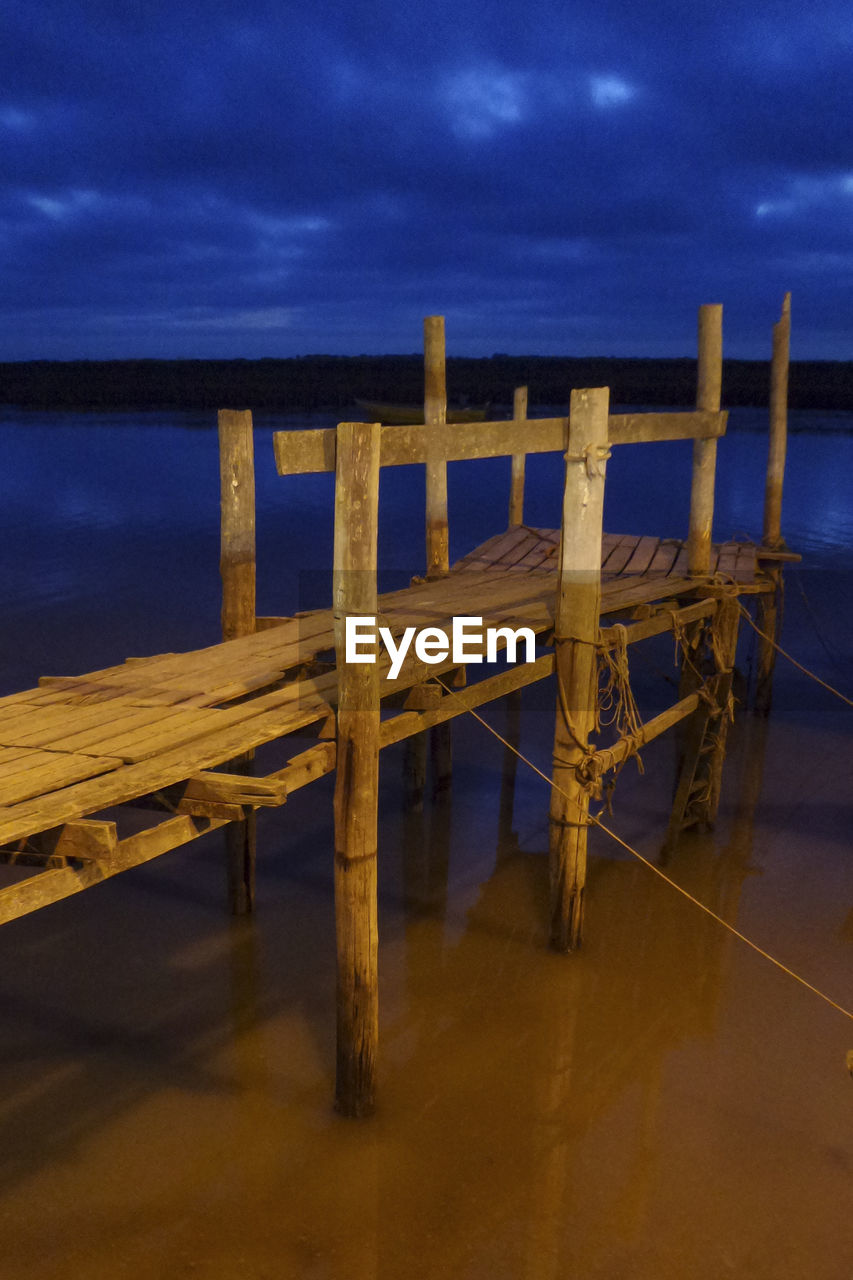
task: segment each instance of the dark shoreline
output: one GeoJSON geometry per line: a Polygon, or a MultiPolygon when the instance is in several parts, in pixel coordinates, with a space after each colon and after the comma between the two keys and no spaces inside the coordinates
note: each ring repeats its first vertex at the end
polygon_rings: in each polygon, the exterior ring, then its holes
{"type": "MultiPolygon", "coordinates": [[[[0,364],[0,405],[42,409],[214,409],[223,407],[294,411],[336,410],[351,405],[357,399],[417,403],[423,396],[423,356],[315,356],[250,360],[200,360],[34,361],[0,364]]],[[[446,367],[450,401],[466,400],[472,404],[511,405],[514,386],[528,385],[531,405],[566,403],[570,387],[608,385],[613,404],[690,405],[695,395],[696,361],[691,358],[657,359],[519,356],[498,355],[487,358],[448,358],[446,367]]],[[[791,363],[789,403],[792,408],[853,410],[853,362],[810,361],[791,363]]],[[[769,362],[729,360],[724,363],[723,402],[728,407],[767,405],[769,396],[769,362]]]]}

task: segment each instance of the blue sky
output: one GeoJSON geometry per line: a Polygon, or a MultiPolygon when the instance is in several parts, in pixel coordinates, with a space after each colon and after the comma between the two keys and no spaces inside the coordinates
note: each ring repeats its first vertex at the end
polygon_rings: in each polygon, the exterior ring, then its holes
{"type": "Polygon", "coordinates": [[[793,291],[793,355],[802,358],[853,359],[853,7],[839,0],[813,7],[756,0],[702,6],[667,0],[534,0],[516,5],[475,0],[301,4],[41,0],[38,5],[7,7],[0,53],[0,359],[150,356],[244,356],[417,351],[423,314],[445,313],[450,353],[682,355],[692,352],[698,303],[724,302],[727,354],[763,358],[785,289],[793,291]]]}

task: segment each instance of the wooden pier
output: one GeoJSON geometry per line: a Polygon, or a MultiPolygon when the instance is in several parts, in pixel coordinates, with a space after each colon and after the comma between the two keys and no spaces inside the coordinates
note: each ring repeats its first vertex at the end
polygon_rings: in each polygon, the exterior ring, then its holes
{"type": "MultiPolygon", "coordinates": [[[[792,557],[781,540],[789,299],[773,343],[773,407],[764,542],[711,543],[716,450],[728,417],[721,409],[722,308],[700,308],[697,408],[691,412],[611,414],[607,389],[572,390],[569,417],[528,419],[526,390],[517,391],[512,420],[446,425],[443,318],[426,320],[424,423],[392,428],[366,422],[275,434],[275,461],[280,474],[335,472],[334,578],[332,607],[289,617],[256,617],[252,413],[224,409],[219,416],[222,504],[223,641],[203,650],[138,659],[78,677],[43,677],[38,687],[0,699],[0,857],[30,872],[0,891],[0,924],[15,919],[185,844],[217,826],[226,830],[232,910],[247,913],[254,905],[255,816],[259,808],[282,806],[291,792],[336,769],[334,850],[338,976],[337,1107],[347,1115],[367,1115],[374,1106],[378,1036],[377,801],[380,751],[556,672],[554,771],[550,810],[551,939],[558,951],[577,947],[582,931],[590,801],[611,771],[661,732],[682,725],[681,768],[666,843],[670,848],[686,825],[713,821],[719,798],[741,598],[756,597],[765,629],[775,634],[781,565],[792,557]],[[602,531],[606,460],[617,446],[686,439],[695,442],[690,525],[686,540],[602,531]],[[346,618],[375,618],[398,639],[408,627],[433,628],[434,652],[449,648],[454,617],[479,617],[505,648],[511,631],[526,626],[538,639],[536,661],[493,664],[475,681],[486,647],[471,644],[464,668],[449,652],[433,663],[409,652],[394,679],[388,654],[377,650],[373,664],[344,661],[346,618]],[[427,490],[425,575],[401,591],[377,594],[378,493],[382,468],[423,463],[427,490]],[[447,463],[502,455],[513,458],[508,526],[451,566],[448,553],[447,463]],[[664,631],[675,634],[685,655],[679,700],[644,725],[631,710],[628,647],[664,631]],[[523,524],[524,459],[531,453],[564,454],[565,480],[561,530],[533,528],[523,524]],[[595,737],[602,671],[624,708],[613,743],[602,747],[595,737]],[[272,741],[282,741],[286,762],[272,773],[254,776],[253,753],[272,741]],[[123,814],[134,810],[132,834],[120,834],[123,814]]],[[[768,708],[773,648],[765,644],[760,661],[759,707],[768,708]]]]}

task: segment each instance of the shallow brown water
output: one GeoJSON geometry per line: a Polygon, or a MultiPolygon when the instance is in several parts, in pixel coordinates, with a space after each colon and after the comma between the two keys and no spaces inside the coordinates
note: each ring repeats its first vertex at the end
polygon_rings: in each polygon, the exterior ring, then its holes
{"type": "MultiPolygon", "coordinates": [[[[234,924],[227,918],[221,837],[216,834],[0,931],[1,1280],[171,1280],[521,1278],[525,1280],[851,1280],[853,1271],[853,1083],[844,1066],[853,1024],[738,942],[599,833],[593,834],[585,943],[578,955],[558,957],[546,948],[546,786],[519,764],[513,781],[501,747],[471,720],[455,723],[453,791],[416,812],[403,800],[401,748],[383,754],[380,847],[381,1050],[378,1115],[367,1123],[343,1121],[332,1112],[334,1037],[331,779],[297,793],[280,813],[262,815],[257,919],[234,924]]],[[[217,626],[217,470],[213,436],[154,428],[124,433],[47,424],[38,435],[6,432],[17,488],[0,509],[6,615],[2,622],[4,692],[48,672],[82,670],[136,653],[208,643],[217,626]]],[[[688,889],[846,1006],[853,1004],[852,713],[780,664],[774,711],[766,728],[742,715],[732,734],[717,831],[685,837],[669,872],[688,889]]],[[[852,685],[849,481],[853,437],[793,437],[787,520],[807,556],[808,609],[790,574],[785,639],[795,653],[849,692],[852,685]],[[817,642],[811,609],[830,644],[817,642]]],[[[617,788],[613,828],[648,857],[657,858],[672,793],[672,743],[663,740],[645,751],[645,777],[626,767],[617,788]]],[[[330,536],[328,493],[318,491],[304,509],[266,477],[267,548],[278,571],[282,545],[309,564],[314,538],[330,536]]],[[[721,445],[720,526],[725,537],[759,513],[764,443],[741,435],[721,445]]],[[[607,476],[625,530],[659,513],[664,534],[683,527],[683,513],[664,508],[676,482],[656,464],[638,477],[607,476]]],[[[526,690],[520,746],[546,768],[553,724],[553,689],[526,690]]],[[[404,565],[416,551],[394,541],[405,526],[420,543],[416,476],[388,518],[394,553],[404,565]]],[[[660,710],[672,691],[654,682],[632,653],[632,672],[645,714],[660,710]]],[[[495,528],[492,494],[465,494],[491,524],[461,529],[470,544],[495,528]]],[[[264,571],[270,612],[283,607],[268,561],[264,571]]],[[[672,651],[662,644],[650,662],[672,675],[672,651]]],[[[504,707],[485,713],[503,730],[504,707]]]]}
{"type": "MultiPolygon", "coordinates": [[[[346,1122],[332,1113],[333,957],[327,783],[301,793],[264,828],[257,919],[249,924],[227,922],[217,836],[4,930],[2,1040],[4,1277],[384,1277],[689,1277],[845,1278],[853,1274],[853,1083],[843,1065],[851,1024],[737,942],[601,836],[595,836],[585,948],[570,958],[545,948],[545,795],[536,777],[518,775],[510,815],[502,749],[473,724],[456,726],[457,775],[452,795],[413,811],[403,804],[398,751],[384,760],[381,927],[382,1043],[379,1114],[370,1122],[346,1122]]],[[[723,811],[714,835],[687,837],[670,870],[677,880],[834,995],[848,993],[853,927],[849,768],[840,754],[850,743],[829,711],[816,727],[778,717],[768,728],[742,720],[728,761],[723,811]],[[803,767],[817,745],[829,765],[803,767]],[[801,858],[803,828],[809,831],[807,867],[801,858]]],[[[667,743],[646,752],[647,777],[623,776],[613,826],[644,853],[655,854],[665,824],[671,761],[667,743]]],[[[542,698],[527,700],[522,745],[536,751],[545,721],[542,698]]]]}

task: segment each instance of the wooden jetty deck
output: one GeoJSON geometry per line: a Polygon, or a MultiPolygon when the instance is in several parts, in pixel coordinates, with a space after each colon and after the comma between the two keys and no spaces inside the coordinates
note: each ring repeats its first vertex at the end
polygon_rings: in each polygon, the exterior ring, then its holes
{"type": "MultiPolygon", "coordinates": [[[[669,839],[690,821],[713,820],[719,792],[740,596],[756,596],[772,625],[784,549],[775,521],[761,546],[743,542],[711,545],[715,449],[727,419],[720,409],[721,307],[700,311],[700,383],[695,412],[610,415],[606,390],[574,391],[568,418],[527,419],[525,394],[517,393],[513,420],[445,428],[443,324],[427,320],[425,423],[400,427],[345,422],[336,429],[276,433],[275,448],[279,473],[336,472],[334,607],[280,619],[254,616],[254,468],[250,412],[220,412],[225,640],[202,650],[137,659],[87,675],[43,677],[38,688],[0,698],[0,852],[5,863],[30,872],[0,890],[0,924],[10,921],[186,843],[217,826],[227,829],[233,909],[253,908],[256,810],[283,805],[293,791],[336,769],[336,914],[338,934],[338,1106],[349,1114],[366,1114],[373,1106],[377,1031],[376,820],[378,761],[381,749],[556,672],[558,680],[551,824],[552,940],[560,950],[573,949],[581,935],[588,805],[602,776],[648,740],[683,720],[689,725],[669,839]],[[694,463],[690,534],[686,540],[602,533],[606,459],[617,444],[693,439],[694,463]],[[407,627],[432,628],[448,638],[458,615],[481,617],[483,628],[531,628],[540,650],[534,662],[506,664],[470,684],[451,653],[429,664],[410,652],[393,680],[387,653],[368,665],[343,661],[345,617],[374,617],[398,638],[407,627]],[[644,725],[623,725],[616,744],[598,749],[594,742],[599,664],[628,645],[664,631],[676,632],[688,654],[678,702],[644,725]],[[424,462],[427,481],[427,576],[402,590],[377,595],[377,507],[380,468],[424,462]],[[447,563],[446,462],[502,455],[513,457],[510,525],[451,566],[447,563]],[[562,529],[534,529],[522,524],[524,456],[537,451],[566,455],[562,529]],[[252,774],[252,753],[272,741],[282,741],[285,763],[261,777],[252,774]],[[148,824],[122,834],[123,815],[131,809],[148,815],[148,824]]],[[[486,649],[469,641],[468,673],[486,649]]],[[[778,438],[772,455],[781,494],[778,438]]],[[[766,676],[773,667],[769,651],[762,656],[766,676]]]]}

